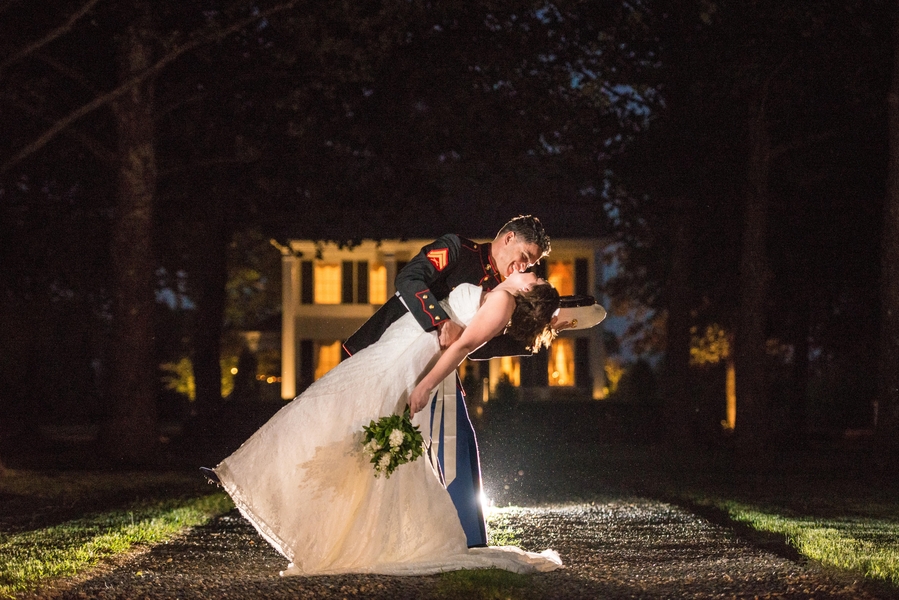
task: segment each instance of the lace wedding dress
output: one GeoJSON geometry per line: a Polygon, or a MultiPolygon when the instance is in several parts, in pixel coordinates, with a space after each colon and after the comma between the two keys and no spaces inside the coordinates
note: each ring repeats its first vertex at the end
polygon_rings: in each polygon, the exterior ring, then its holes
{"type": "MultiPolygon", "coordinates": [[[[374,477],[374,469],[362,452],[361,429],[372,420],[402,411],[414,386],[440,354],[436,332],[424,332],[409,313],[390,326],[379,341],[339,364],[274,416],[214,470],[239,509],[265,539],[291,562],[281,575],[306,575],[348,573],[371,573],[401,575],[429,574],[451,570],[495,567],[521,573],[552,570],[562,565],[558,554],[551,550],[533,554],[511,546],[467,549],[465,535],[449,495],[442,486],[426,456],[398,467],[390,478],[374,477]]],[[[466,326],[480,306],[481,288],[466,284],[458,286],[443,303],[453,320],[466,326]]],[[[413,418],[428,443],[428,407],[413,418]]]]}

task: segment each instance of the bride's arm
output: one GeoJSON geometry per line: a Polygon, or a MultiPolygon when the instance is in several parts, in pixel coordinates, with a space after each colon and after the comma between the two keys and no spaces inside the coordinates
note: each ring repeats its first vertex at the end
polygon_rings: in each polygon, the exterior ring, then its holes
{"type": "Polygon", "coordinates": [[[410,411],[413,415],[426,406],[430,398],[430,394],[437,386],[444,379],[458,367],[467,355],[504,330],[514,310],[516,300],[510,293],[502,291],[495,291],[486,295],[483,303],[461,335],[450,347],[445,350],[436,363],[414,389],[409,399],[410,411]]]}

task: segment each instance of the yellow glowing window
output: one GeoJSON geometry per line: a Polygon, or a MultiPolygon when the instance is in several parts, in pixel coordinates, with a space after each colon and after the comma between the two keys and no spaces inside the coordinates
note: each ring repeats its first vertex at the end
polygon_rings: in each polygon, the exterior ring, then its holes
{"type": "Polygon", "coordinates": [[[316,264],[314,275],[314,304],[341,304],[341,268],[340,264],[316,264]]]}
{"type": "Polygon", "coordinates": [[[371,263],[369,273],[369,303],[378,305],[386,303],[387,299],[387,284],[386,267],[382,264],[371,263]]]}
{"type": "Polygon", "coordinates": [[[500,362],[500,370],[501,376],[506,376],[511,384],[515,386],[520,386],[520,363],[518,357],[501,357],[500,362]]]}
{"type": "Polygon", "coordinates": [[[466,358],[458,367],[458,371],[460,379],[464,381],[468,375],[469,371],[473,369],[473,367],[470,360],[466,358]]]}
{"type": "Polygon", "coordinates": [[[547,281],[553,285],[561,296],[574,295],[574,268],[573,261],[568,261],[552,261],[548,263],[548,270],[547,281]]]}
{"type": "Polygon", "coordinates": [[[548,364],[548,378],[550,386],[572,386],[575,384],[574,377],[574,340],[567,338],[558,338],[552,342],[550,349],[550,354],[548,364]]]}
{"type": "Polygon", "coordinates": [[[330,344],[319,343],[318,348],[315,375],[316,381],[323,376],[329,371],[340,363],[341,355],[341,345],[338,340],[330,344]]]}

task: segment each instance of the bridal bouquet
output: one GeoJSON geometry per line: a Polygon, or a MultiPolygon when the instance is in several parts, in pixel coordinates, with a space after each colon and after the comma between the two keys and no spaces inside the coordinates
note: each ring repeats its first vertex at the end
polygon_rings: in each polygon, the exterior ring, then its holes
{"type": "Polygon", "coordinates": [[[372,420],[368,426],[363,426],[363,449],[373,465],[376,477],[383,473],[388,478],[399,465],[413,461],[423,454],[423,439],[417,426],[412,425],[409,407],[407,405],[403,415],[393,415],[383,417],[376,422],[372,420]]]}

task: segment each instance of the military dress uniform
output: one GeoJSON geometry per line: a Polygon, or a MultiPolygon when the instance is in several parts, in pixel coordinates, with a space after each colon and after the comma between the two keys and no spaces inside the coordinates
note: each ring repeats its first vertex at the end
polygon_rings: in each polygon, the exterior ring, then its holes
{"type": "MultiPolygon", "coordinates": [[[[396,276],[397,293],[345,342],[344,349],[351,355],[378,340],[389,325],[408,312],[412,313],[425,331],[435,330],[440,323],[450,318],[439,303],[458,285],[464,283],[479,285],[486,290],[491,290],[503,280],[490,255],[491,243],[480,244],[453,234],[448,234],[425,246],[396,276]]],[[[464,398],[464,394],[458,374],[454,373],[439,387],[431,408],[432,439],[437,440],[430,449],[429,454],[455,505],[470,547],[487,546],[486,526],[480,501],[481,485],[477,443],[464,398]]],[[[521,342],[500,337],[481,347],[472,357],[481,359],[493,356],[518,355],[529,353],[521,342]]]]}

